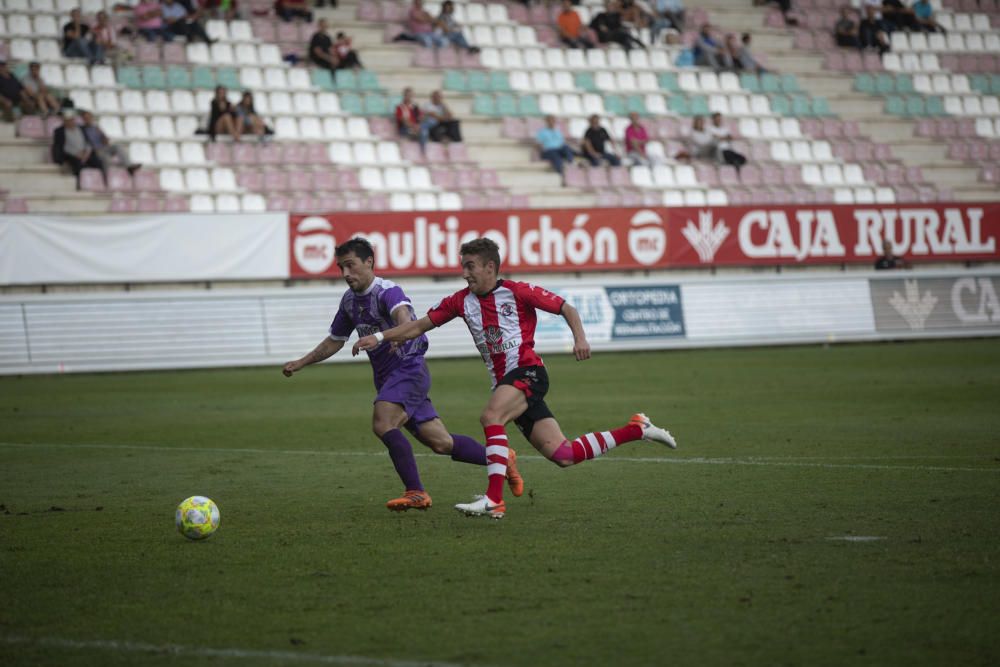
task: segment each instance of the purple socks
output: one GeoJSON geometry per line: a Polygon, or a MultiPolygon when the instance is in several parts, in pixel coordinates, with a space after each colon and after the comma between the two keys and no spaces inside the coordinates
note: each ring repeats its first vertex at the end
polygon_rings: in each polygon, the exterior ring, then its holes
{"type": "Polygon", "coordinates": [[[406,490],[425,490],[422,485],[410,442],[400,429],[394,429],[384,433],[381,439],[387,448],[395,469],[403,483],[406,490]]]}
{"type": "Polygon", "coordinates": [[[451,454],[451,458],[456,461],[485,466],[487,463],[485,447],[480,443],[469,436],[457,434],[451,434],[453,439],[453,449],[451,454]]]}

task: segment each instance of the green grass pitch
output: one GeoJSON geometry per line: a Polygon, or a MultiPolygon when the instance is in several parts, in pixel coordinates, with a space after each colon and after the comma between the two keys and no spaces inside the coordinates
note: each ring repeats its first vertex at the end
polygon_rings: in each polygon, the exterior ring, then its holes
{"type": "MultiPolygon", "coordinates": [[[[426,513],[391,514],[383,503],[401,489],[382,446],[370,432],[372,388],[367,364],[315,366],[288,380],[276,368],[0,379],[0,654],[1,665],[473,665],[996,665],[1000,661],[1000,345],[995,339],[922,343],[602,354],[585,363],[550,354],[551,406],[569,436],[619,425],[638,409],[673,431],[681,446],[676,452],[645,442],[624,445],[601,459],[563,470],[536,456],[509,426],[530,494],[509,501],[503,522],[462,517],[450,507],[485,489],[485,470],[434,456],[417,444],[418,462],[435,506],[426,513]],[[173,507],[193,493],[211,496],[222,510],[222,528],[206,542],[188,542],[173,530],[173,507]]],[[[435,403],[451,430],[481,437],[478,418],[489,383],[480,360],[432,360],[435,403]]]]}

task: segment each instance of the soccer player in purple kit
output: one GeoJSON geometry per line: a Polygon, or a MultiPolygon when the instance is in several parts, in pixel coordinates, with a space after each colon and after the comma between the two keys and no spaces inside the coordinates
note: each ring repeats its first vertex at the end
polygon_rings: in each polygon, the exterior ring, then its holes
{"type": "MultiPolygon", "coordinates": [[[[468,436],[449,433],[428,397],[431,380],[424,356],[428,348],[427,336],[420,336],[398,345],[382,342],[368,352],[377,393],[374,403],[372,427],[374,432],[384,443],[405,490],[403,496],[387,501],[387,508],[394,511],[431,508],[432,501],[422,484],[410,442],[401,429],[404,425],[421,442],[439,454],[450,454],[453,460],[484,466],[488,464],[485,446],[468,436]]],[[[344,293],[327,337],[308,354],[283,366],[283,373],[287,378],[308,365],[325,360],[340,350],[355,329],[360,337],[372,335],[380,339],[382,331],[416,319],[411,303],[399,285],[374,275],[374,250],[364,238],[354,238],[336,247],[335,256],[349,289],[344,293]]],[[[523,492],[524,483],[514,463],[516,458],[511,450],[506,479],[513,495],[520,496],[523,492]]]]}

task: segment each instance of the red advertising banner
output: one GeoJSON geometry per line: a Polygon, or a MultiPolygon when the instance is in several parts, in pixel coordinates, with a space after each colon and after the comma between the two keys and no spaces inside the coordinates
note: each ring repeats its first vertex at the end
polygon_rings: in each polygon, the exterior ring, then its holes
{"type": "Polygon", "coordinates": [[[290,275],[296,278],[340,276],[333,257],[336,244],[358,235],[366,237],[376,249],[376,268],[382,276],[454,273],[459,267],[459,246],[469,239],[487,235],[500,245],[505,270],[531,272],[613,271],[691,267],[758,265],[873,264],[887,238],[897,254],[914,263],[942,261],[995,261],[1000,259],[996,240],[1000,237],[1000,204],[953,204],[924,205],[802,206],[676,208],[528,209],[524,210],[356,213],[290,216],[290,275]]]}

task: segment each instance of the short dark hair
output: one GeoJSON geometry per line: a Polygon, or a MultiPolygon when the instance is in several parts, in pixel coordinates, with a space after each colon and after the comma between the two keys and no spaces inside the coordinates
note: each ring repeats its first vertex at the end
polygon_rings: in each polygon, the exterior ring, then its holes
{"type": "Polygon", "coordinates": [[[354,253],[360,260],[365,261],[370,258],[374,259],[374,250],[370,243],[367,239],[360,237],[355,237],[335,247],[335,257],[340,258],[350,253],[354,253]]]}
{"type": "Polygon", "coordinates": [[[493,261],[498,273],[500,269],[501,263],[498,245],[493,240],[483,237],[462,244],[460,251],[460,255],[474,255],[480,257],[484,262],[493,261]]]}
{"type": "Polygon", "coordinates": [[[32,61],[29,63],[29,67],[40,67],[40,62],[36,61],[32,61]]]}

